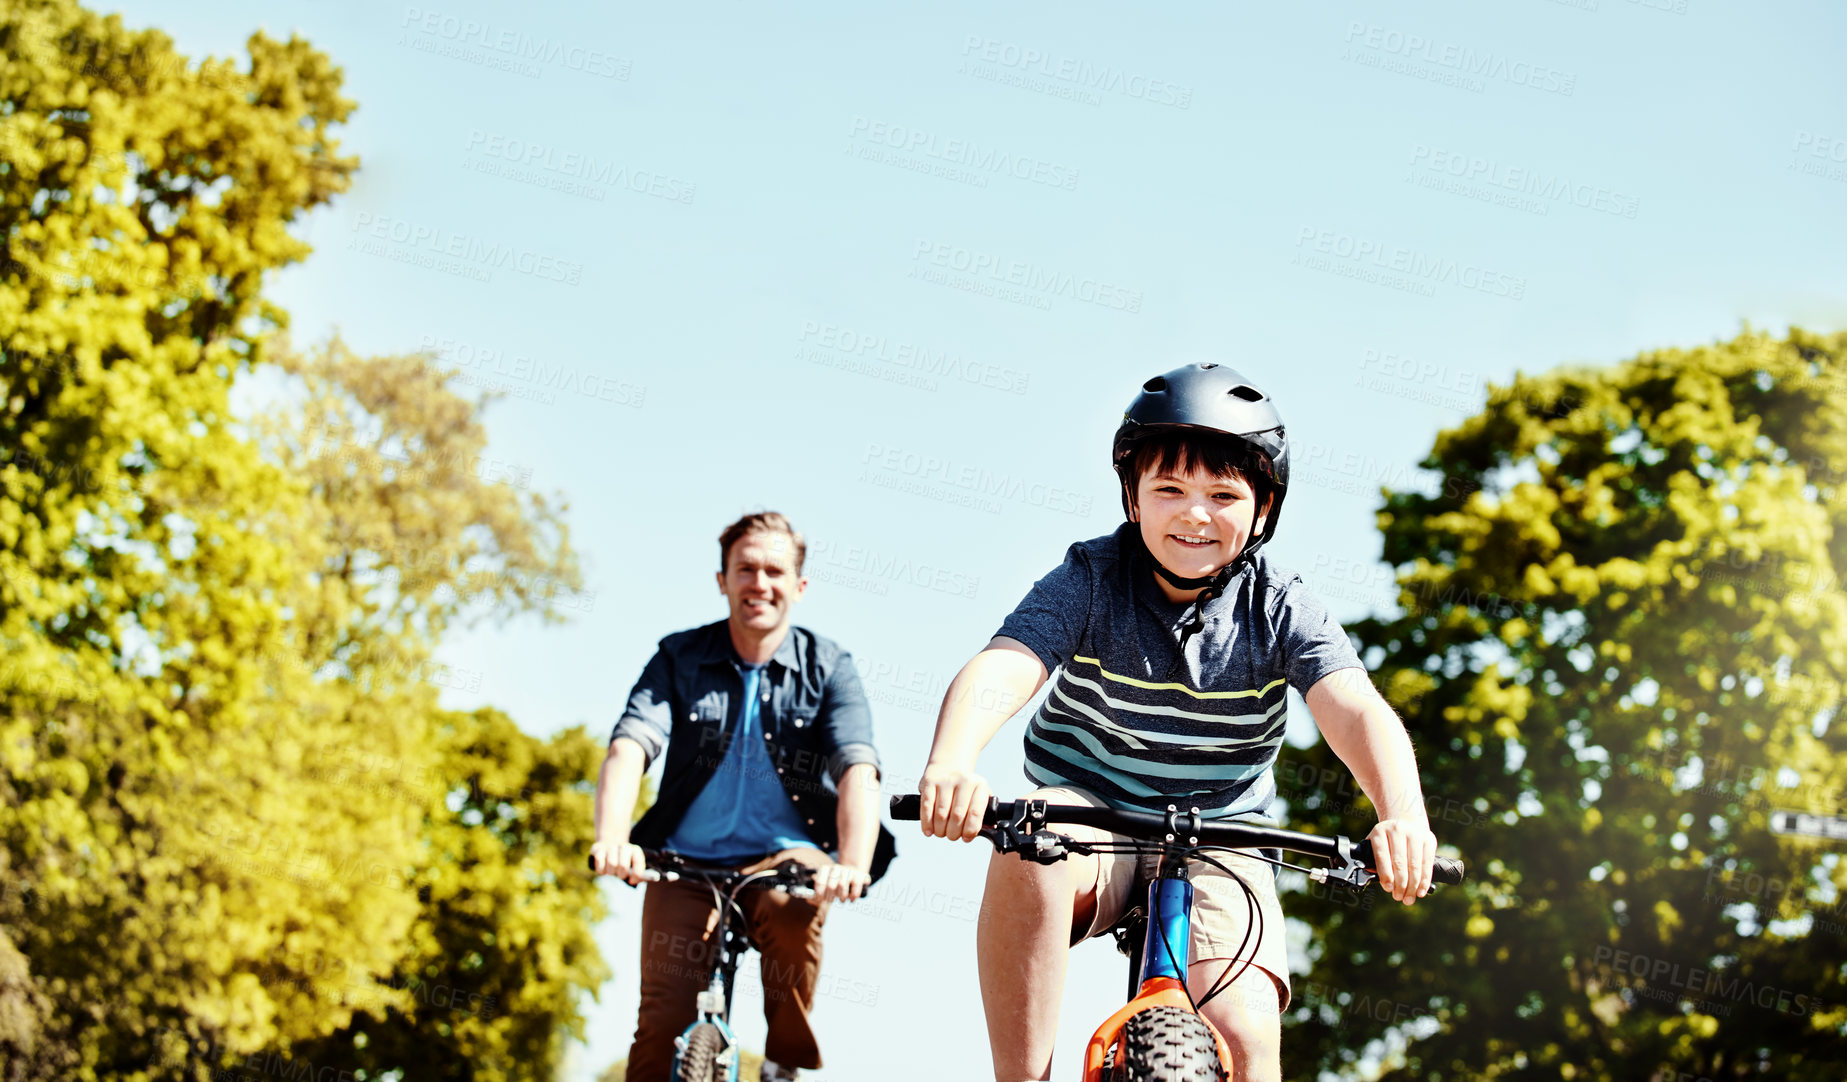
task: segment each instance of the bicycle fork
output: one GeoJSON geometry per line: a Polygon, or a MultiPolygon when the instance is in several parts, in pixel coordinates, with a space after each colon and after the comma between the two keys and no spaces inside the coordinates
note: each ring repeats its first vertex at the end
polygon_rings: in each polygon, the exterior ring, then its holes
{"type": "MultiPolygon", "coordinates": [[[[1135,1015],[1153,1007],[1173,1007],[1190,1013],[1194,1012],[1184,984],[1190,944],[1190,916],[1195,894],[1183,861],[1173,862],[1164,856],[1159,874],[1148,886],[1147,915],[1142,943],[1131,955],[1133,984],[1129,1001],[1098,1028],[1085,1049],[1083,1082],[1104,1082],[1104,1059],[1111,1046],[1117,1043],[1124,1025],[1135,1015]]],[[[1232,1057],[1222,1035],[1207,1022],[1216,1043],[1219,1057],[1229,1076],[1232,1057]]]]}
{"type": "Polygon", "coordinates": [[[714,1082],[737,1082],[740,1076],[740,1057],[738,1043],[728,1021],[732,1005],[736,971],[747,948],[747,940],[733,933],[728,924],[727,914],[721,909],[720,925],[714,938],[717,954],[707,988],[696,995],[696,1019],[673,1041],[676,1049],[671,1077],[676,1080],[682,1077],[682,1063],[691,1036],[702,1024],[714,1027],[722,1037],[724,1047],[717,1058],[714,1082]]]}

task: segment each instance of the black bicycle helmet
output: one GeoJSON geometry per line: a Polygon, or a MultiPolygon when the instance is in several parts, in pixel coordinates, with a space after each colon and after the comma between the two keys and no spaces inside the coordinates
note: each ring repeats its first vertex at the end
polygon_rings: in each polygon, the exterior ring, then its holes
{"type": "Polygon", "coordinates": [[[1260,503],[1269,497],[1268,513],[1261,529],[1255,532],[1228,570],[1242,565],[1274,534],[1289,483],[1288,448],[1284,425],[1273,400],[1236,370],[1214,363],[1192,363],[1147,380],[1127,409],[1113,440],[1112,463],[1123,485],[1122,497],[1125,517],[1129,514],[1129,491],[1140,480],[1129,476],[1130,463],[1137,445],[1148,436],[1175,429],[1192,429],[1241,444],[1250,450],[1262,476],[1251,478],[1260,503]]]}

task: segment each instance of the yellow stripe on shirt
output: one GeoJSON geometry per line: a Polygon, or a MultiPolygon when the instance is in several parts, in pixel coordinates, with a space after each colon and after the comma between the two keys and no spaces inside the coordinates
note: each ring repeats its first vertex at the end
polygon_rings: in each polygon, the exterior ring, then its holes
{"type": "Polygon", "coordinates": [[[1251,690],[1206,692],[1197,691],[1179,683],[1154,683],[1112,673],[1102,667],[1099,659],[1075,656],[1071,660],[1095,665],[1106,679],[1127,685],[1149,690],[1177,690],[1201,700],[1258,697],[1266,695],[1278,685],[1285,683],[1286,678],[1278,678],[1261,689],[1251,690]]]}

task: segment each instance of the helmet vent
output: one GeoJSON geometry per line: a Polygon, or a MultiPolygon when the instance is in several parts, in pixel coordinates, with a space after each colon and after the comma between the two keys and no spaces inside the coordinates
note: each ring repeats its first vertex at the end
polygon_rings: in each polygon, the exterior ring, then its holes
{"type": "Polygon", "coordinates": [[[1147,392],[1158,392],[1165,391],[1168,385],[1166,379],[1161,376],[1156,376],[1148,380],[1143,386],[1143,390],[1147,392]]]}
{"type": "Polygon", "coordinates": [[[1263,393],[1257,389],[1246,384],[1240,384],[1227,391],[1232,395],[1246,401],[1255,402],[1262,401],[1264,397],[1263,393]]]}

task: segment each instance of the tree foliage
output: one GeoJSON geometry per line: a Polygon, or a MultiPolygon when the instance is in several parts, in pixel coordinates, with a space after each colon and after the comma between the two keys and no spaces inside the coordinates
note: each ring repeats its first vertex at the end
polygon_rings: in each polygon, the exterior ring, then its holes
{"type": "MultiPolygon", "coordinates": [[[[297,630],[281,617],[303,559],[289,543],[302,489],[232,430],[226,399],[232,371],[255,361],[278,316],[259,297],[263,274],[306,253],[287,225],[343,188],[351,168],[326,132],[348,114],[336,71],[302,42],[252,37],[247,73],[219,61],[191,68],[160,33],[133,31],[67,3],[11,4],[0,18],[0,238],[0,344],[6,400],[0,411],[0,646],[4,651],[0,820],[9,889],[0,905],[0,928],[25,965],[4,950],[10,994],[0,1046],[15,1075],[126,1078],[161,1028],[195,1021],[246,1047],[285,1038],[324,1015],[329,1005],[256,982],[253,965],[304,940],[383,970],[415,909],[356,883],[302,889],[210,835],[209,823],[235,808],[272,821],[279,838],[319,830],[356,840],[404,814],[366,798],[323,809],[290,798],[286,778],[315,742],[341,739],[337,731],[311,729],[292,742],[277,732],[309,696],[298,677],[267,677],[259,659],[298,655],[297,630]]],[[[402,827],[378,832],[388,847],[406,835],[402,827]]]]}
{"type": "Polygon", "coordinates": [[[199,1078],[228,1063],[296,1070],[306,1055],[343,1055],[340,1069],[443,1062],[445,1077],[546,1077],[577,997],[603,973],[585,926],[599,914],[596,892],[575,866],[590,821],[586,779],[595,754],[581,732],[536,742],[495,712],[444,713],[436,694],[454,675],[430,661],[447,628],[536,609],[579,586],[559,507],[476,467],[485,438],[478,411],[421,358],[357,358],[338,344],[298,355],[277,337],[286,316],[262,299],[264,274],[308,255],[290,226],[343,190],[354,167],[329,134],[350,112],[337,67],[303,41],[251,37],[246,68],[219,59],[192,64],[160,32],[131,30],[63,0],[36,0],[0,11],[0,527],[0,1078],[199,1078]],[[233,382],[267,372],[289,375],[277,413],[245,422],[231,410],[233,382]],[[492,1010],[433,1003],[437,981],[492,1010]]]}
{"type": "MultiPolygon", "coordinates": [[[[1380,514],[1385,561],[1398,569],[1399,612],[1353,626],[1375,678],[1413,733],[1434,831],[1471,863],[1471,881],[1406,910],[1306,899],[1291,910],[1316,928],[1315,962],[1286,1033],[1292,1056],[1328,1071],[1353,1067],[1367,1050],[1388,1053],[1386,1079],[1641,1079],[1655,1077],[1834,1079],[1847,1056],[1841,901],[1847,873],[1822,841],[1772,832],[1774,810],[1838,814],[1847,788],[1847,740],[1835,718],[1847,665],[1847,436],[1847,335],[1746,333],[1700,349],[1655,351],[1606,369],[1564,369],[1492,390],[1484,412],[1441,434],[1424,464],[1438,479],[1424,491],[1389,492],[1380,514]]],[[[1294,820],[1309,829],[1354,832],[1360,811],[1319,747],[1282,786],[1294,820]]]]}
{"type": "Polygon", "coordinates": [[[384,1003],[324,1039],[293,1048],[291,1061],[364,1068],[369,1075],[422,1079],[551,1079],[561,1061],[567,1037],[584,1038],[577,997],[600,986],[609,975],[590,933],[605,907],[580,864],[593,839],[589,782],[602,756],[602,746],[574,728],[543,744],[520,732],[504,714],[488,709],[442,715],[437,736],[446,791],[434,786],[423,835],[426,852],[406,882],[423,903],[396,986],[409,994],[409,1005],[384,1003]]]}
{"type": "Polygon", "coordinates": [[[284,1070],[328,1066],[380,1076],[491,1080],[551,1077],[567,1034],[582,1035],[576,1000],[608,976],[589,931],[604,913],[599,893],[579,865],[591,841],[591,783],[601,750],[578,728],[541,743],[491,708],[467,714],[435,710],[432,687],[467,685],[472,676],[431,662],[431,652],[445,630],[527,612],[558,619],[550,602],[575,599],[582,585],[559,505],[500,476],[488,458],[479,405],[450,389],[449,374],[421,355],[361,357],[337,339],[305,354],[280,344],[270,354],[288,378],[273,408],[253,426],[264,452],[307,483],[308,523],[319,536],[322,563],[294,607],[318,686],[350,713],[364,714],[410,738],[395,754],[371,747],[316,778],[332,793],[384,788],[401,793],[418,822],[413,858],[379,870],[419,906],[390,973],[370,975],[347,959],[322,955],[304,965],[358,1013],[335,1017],[327,1033],[288,1045],[284,1070]]]}

